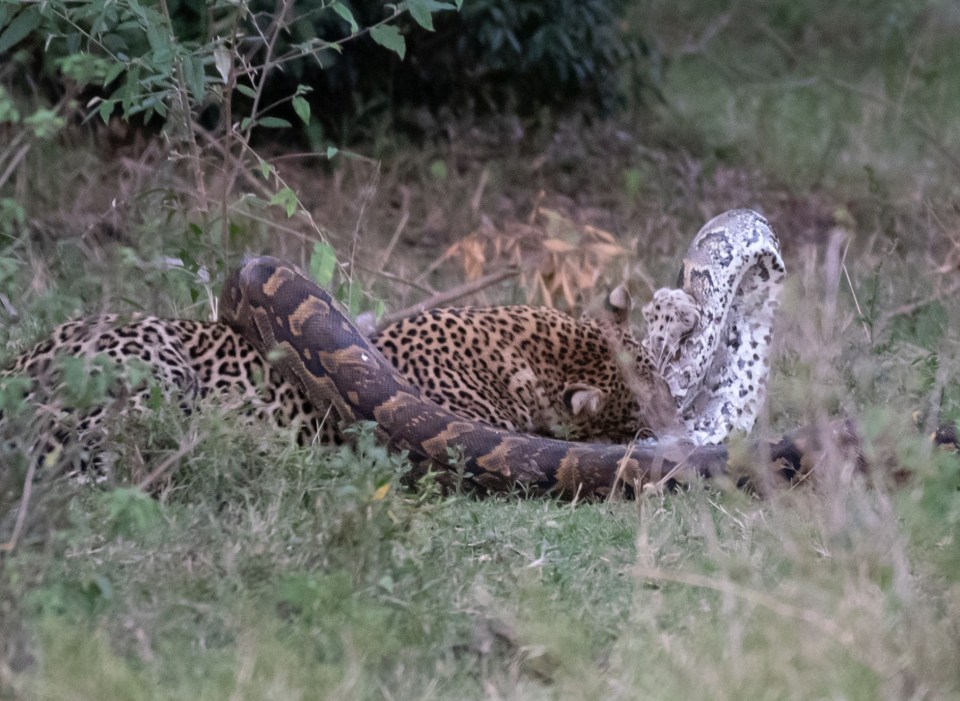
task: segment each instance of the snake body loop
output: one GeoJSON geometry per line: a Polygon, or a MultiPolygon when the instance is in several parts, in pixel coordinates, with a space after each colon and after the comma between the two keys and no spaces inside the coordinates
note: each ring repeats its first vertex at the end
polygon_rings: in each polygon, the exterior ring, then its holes
{"type": "Polygon", "coordinates": [[[460,450],[466,471],[480,487],[500,492],[516,484],[535,492],[555,491],[568,495],[605,495],[619,482],[632,489],[647,481],[671,477],[680,479],[721,474],[726,468],[727,453],[720,445],[699,449],[695,460],[688,459],[688,448],[678,445],[668,450],[653,445],[632,446],[574,443],[509,432],[477,422],[464,420],[422,396],[419,390],[404,379],[352,324],[330,295],[288,264],[268,256],[249,260],[228,280],[221,303],[221,317],[253,343],[291,381],[301,385],[310,400],[319,406],[330,402],[342,422],[376,421],[380,435],[395,449],[408,451],[414,462],[449,471],[451,448],[460,450]]]}
{"type": "MultiPolygon", "coordinates": [[[[687,435],[658,445],[606,445],[568,442],[511,432],[459,417],[427,398],[392,366],[352,324],[330,295],[289,264],[266,256],[247,261],[226,283],[220,316],[270,358],[289,381],[299,384],[316,407],[330,405],[342,422],[375,421],[381,436],[394,448],[408,451],[414,462],[448,470],[453,453],[461,454],[465,469],[481,487],[497,491],[519,483],[532,491],[559,491],[568,495],[606,494],[619,482],[633,489],[645,481],[721,474],[728,470],[727,453],[718,443],[732,430],[750,430],[756,417],[766,382],[771,330],[784,271],[776,237],[765,219],[751,210],[732,210],[710,221],[697,235],[685,258],[678,290],[659,290],[644,310],[649,334],[642,344],[667,382],[686,427],[687,435]]],[[[767,460],[771,445],[754,444],[753,453],[767,460]]],[[[789,441],[772,447],[774,454],[785,445],[787,459],[795,447],[789,441]]]]}
{"type": "Polygon", "coordinates": [[[649,331],[642,344],[653,359],[678,404],[688,438],[697,443],[719,443],[733,431],[750,432],[762,405],[769,371],[769,356],[772,333],[785,273],[777,238],[767,220],[750,209],[731,210],[712,219],[699,231],[685,255],[677,289],[659,289],[643,311],[649,331]]]}

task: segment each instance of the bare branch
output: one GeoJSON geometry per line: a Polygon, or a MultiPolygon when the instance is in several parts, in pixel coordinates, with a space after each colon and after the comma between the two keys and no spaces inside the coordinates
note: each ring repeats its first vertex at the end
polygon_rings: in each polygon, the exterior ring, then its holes
{"type": "Polygon", "coordinates": [[[391,324],[413,315],[435,307],[450,303],[510,278],[517,276],[521,271],[516,267],[506,269],[488,274],[478,279],[438,293],[414,305],[382,317],[376,326],[380,330],[391,324]]]}

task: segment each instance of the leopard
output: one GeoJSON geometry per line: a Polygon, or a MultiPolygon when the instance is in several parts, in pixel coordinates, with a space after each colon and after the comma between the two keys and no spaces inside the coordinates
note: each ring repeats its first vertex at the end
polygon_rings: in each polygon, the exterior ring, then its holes
{"type": "MultiPolygon", "coordinates": [[[[668,388],[633,330],[620,315],[586,316],[576,319],[556,309],[516,305],[493,308],[441,308],[425,311],[390,325],[370,340],[398,371],[428,398],[457,415],[513,431],[576,441],[621,443],[652,437],[677,421],[676,407],[668,388]]],[[[609,295],[608,300],[622,294],[619,288],[609,295]]]]}
{"type": "MultiPolygon", "coordinates": [[[[115,455],[109,450],[122,416],[144,416],[160,404],[175,404],[185,415],[210,406],[237,413],[249,425],[291,430],[300,445],[343,443],[343,426],[330,404],[314,406],[300,386],[286,379],[247,339],[225,323],[141,315],[110,314],[65,322],[43,340],[14,358],[0,373],[0,382],[25,381],[23,403],[35,413],[29,441],[22,436],[5,436],[8,452],[25,443],[35,466],[51,468],[77,482],[103,483],[113,476],[115,455]],[[102,379],[102,391],[93,403],[70,396],[69,368],[102,379]]],[[[648,436],[676,414],[667,387],[655,372],[628,321],[633,302],[622,285],[606,296],[602,309],[576,318],[554,309],[521,305],[432,309],[395,322],[374,335],[371,343],[427,397],[455,414],[501,429],[571,440],[617,443],[648,436]]],[[[0,409],[0,438],[11,431],[0,409]]]]}
{"type": "Polygon", "coordinates": [[[20,387],[22,406],[33,412],[27,438],[9,434],[21,426],[0,410],[0,437],[8,454],[26,445],[31,461],[38,467],[54,468],[78,483],[106,481],[112,474],[114,454],[108,449],[125,416],[144,416],[162,404],[175,404],[185,415],[206,404],[228,411],[235,408],[251,425],[266,424],[282,428],[292,427],[301,445],[323,431],[324,418],[297,387],[283,379],[276,369],[245,339],[225,324],[151,316],[107,314],[85,319],[71,320],[55,328],[50,336],[16,357],[0,374],[0,382],[8,388],[20,387]]]}

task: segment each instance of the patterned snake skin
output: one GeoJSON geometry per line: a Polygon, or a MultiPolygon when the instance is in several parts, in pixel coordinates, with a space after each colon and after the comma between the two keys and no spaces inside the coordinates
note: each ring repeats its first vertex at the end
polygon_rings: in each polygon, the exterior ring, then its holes
{"type": "Polygon", "coordinates": [[[688,438],[697,443],[720,443],[733,431],[750,432],[762,406],[769,370],[769,348],[785,272],[776,235],[765,218],[749,209],[731,210],[712,219],[698,233],[686,254],[676,289],[659,289],[643,310],[648,332],[642,344],[666,381],[680,409],[688,438]]]}
{"type": "MultiPolygon", "coordinates": [[[[464,471],[482,488],[498,491],[517,485],[536,492],[555,491],[568,495],[604,495],[621,482],[630,489],[652,480],[726,474],[729,455],[723,447],[672,440],[660,445],[608,445],[568,442],[511,432],[461,418],[424,397],[360,334],[330,295],[290,265],[268,256],[247,261],[227,282],[221,304],[221,318],[272,360],[286,380],[296,383],[316,406],[331,404],[342,422],[375,421],[382,438],[394,449],[408,451],[414,462],[442,470],[451,469],[451,456],[459,453],[464,471]]],[[[697,236],[685,262],[681,290],[660,290],[645,312],[653,334],[646,348],[657,356],[692,437],[699,442],[717,442],[731,430],[748,430],[753,424],[765,387],[770,330],[784,271],[776,239],[766,220],[750,210],[737,210],[713,219],[697,236]]],[[[773,445],[762,443],[748,447],[746,453],[790,476],[801,470],[809,437],[799,436],[773,445]]]]}

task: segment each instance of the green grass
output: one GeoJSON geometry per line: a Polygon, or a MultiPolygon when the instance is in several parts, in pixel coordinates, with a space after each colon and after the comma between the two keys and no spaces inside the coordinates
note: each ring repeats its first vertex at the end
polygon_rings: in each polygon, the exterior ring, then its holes
{"type": "Polygon", "coordinates": [[[669,127],[677,135],[692,138],[694,148],[709,158],[735,158],[757,164],[796,189],[828,188],[836,194],[857,195],[876,173],[902,197],[915,197],[922,192],[956,195],[955,180],[960,171],[960,131],[953,116],[960,104],[958,13],[952,3],[936,0],[917,2],[841,3],[813,0],[801,3],[746,1],[727,8],[711,0],[696,0],[678,9],[674,3],[656,2],[639,4],[627,15],[639,32],[654,26],[658,44],[673,60],[666,65],[669,127]]]}
{"type": "MultiPolygon", "coordinates": [[[[20,693],[48,698],[318,698],[462,698],[501,694],[508,697],[721,698],[911,697],[919,687],[937,696],[957,687],[957,633],[950,620],[956,597],[958,543],[953,542],[959,503],[955,458],[939,460],[941,475],[892,495],[848,479],[835,490],[797,492],[764,504],[736,494],[691,493],[648,497],[639,503],[585,504],[412,495],[395,487],[379,500],[368,464],[280,447],[251,459],[259,476],[197,483],[157,502],[122,491],[80,495],[70,506],[70,522],[41,547],[28,547],[3,562],[2,590],[23,592],[4,619],[5,645],[30,650],[30,665],[7,682],[20,693]],[[944,501],[953,527],[930,523],[929,497],[944,501]]],[[[224,463],[235,453],[225,446],[202,445],[193,470],[224,463]]]]}
{"type": "MultiPolygon", "coordinates": [[[[960,152],[956,14],[949,3],[883,3],[856,13],[837,3],[740,3],[712,41],[685,51],[727,11],[706,0],[677,9],[673,3],[645,3],[628,16],[673,55],[663,79],[667,103],[633,121],[548,120],[521,142],[492,143],[470,123],[452,124],[450,142],[414,147],[394,139],[370,146],[384,162],[342,161],[325,173],[283,160],[278,165],[345,262],[357,257],[348,279],[395,310],[424,296],[410,284],[450,243],[487,223],[500,231],[526,221],[541,188],[545,204],[572,220],[611,230],[631,252],[605,279],[671,284],[683,248],[706,217],[737,205],[761,207],[780,231],[790,275],[777,341],[769,406],[757,433],[773,433],[841,413],[859,418],[872,471],[864,477],[841,459],[827,459],[816,483],[763,499],[705,488],[623,502],[572,504],[507,495],[486,499],[403,484],[407,465],[363,435],[356,450],[292,447],[288,435],[243,430],[218,414],[184,417],[172,411],[126,423],[117,447],[123,464],[149,471],[182,449],[172,481],[155,500],[130,489],[35,493],[24,537],[15,553],[0,555],[0,698],[143,699],[377,698],[960,699],[960,460],[934,451],[913,423],[960,418],[957,348],[957,177],[949,160],[960,152]],[[403,220],[397,244],[384,265],[381,256],[403,220]]],[[[0,292],[17,313],[0,306],[0,347],[11,356],[70,316],[111,309],[206,318],[223,272],[246,251],[271,252],[307,264],[316,231],[236,193],[226,235],[217,210],[201,211],[190,191],[190,172],[158,156],[108,157],[81,131],[54,143],[36,143],[1,193],[23,203],[25,224],[0,238],[0,292]],[[184,268],[161,265],[176,256],[184,268]]],[[[20,482],[0,475],[0,538],[7,538],[20,482]]],[[[518,300],[523,293],[510,281],[469,300],[478,303],[518,300]]],[[[443,290],[463,277],[452,262],[420,282],[443,290]]],[[[510,133],[510,119],[489,126],[510,133]]]]}

